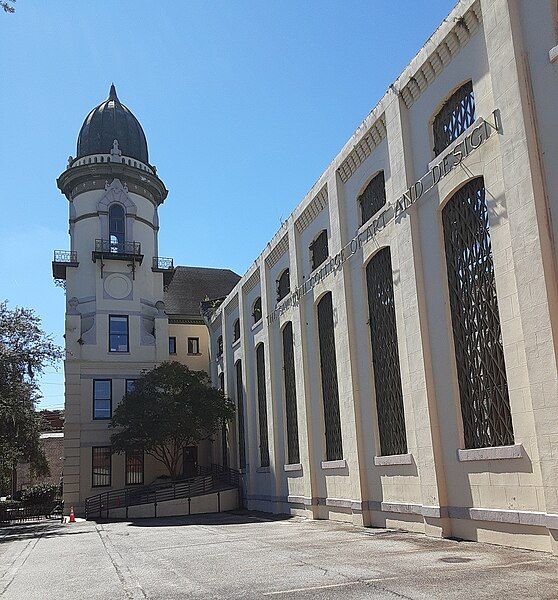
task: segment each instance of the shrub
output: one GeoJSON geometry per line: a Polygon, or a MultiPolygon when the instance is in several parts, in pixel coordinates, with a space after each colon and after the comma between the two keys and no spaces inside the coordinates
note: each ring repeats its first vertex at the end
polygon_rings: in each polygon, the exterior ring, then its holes
{"type": "Polygon", "coordinates": [[[33,505],[47,504],[54,501],[59,495],[59,486],[54,484],[48,484],[45,483],[32,486],[22,491],[21,498],[23,504],[28,506],[33,505]]]}
{"type": "Polygon", "coordinates": [[[0,501],[0,512],[1,512],[6,509],[10,509],[17,508],[21,506],[21,502],[14,500],[8,500],[4,501],[0,501]]]}

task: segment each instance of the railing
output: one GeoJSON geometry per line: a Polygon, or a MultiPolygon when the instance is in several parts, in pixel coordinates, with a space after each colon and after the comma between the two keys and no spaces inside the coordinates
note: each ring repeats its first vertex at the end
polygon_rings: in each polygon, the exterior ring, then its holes
{"type": "Polygon", "coordinates": [[[118,255],[128,255],[137,256],[141,255],[141,244],[138,242],[130,241],[116,242],[106,239],[95,239],[95,253],[107,255],[113,254],[118,255]]]}
{"type": "Polygon", "coordinates": [[[54,253],[53,262],[57,263],[70,264],[77,263],[77,252],[69,250],[55,250],[54,253]]]}
{"type": "Polygon", "coordinates": [[[158,271],[174,270],[173,258],[157,257],[153,257],[153,262],[152,266],[153,270],[158,271]]]}
{"type": "Polygon", "coordinates": [[[7,524],[17,522],[34,521],[43,518],[48,518],[55,514],[60,515],[62,511],[60,502],[52,502],[39,505],[4,508],[0,508],[0,523],[7,524]]]}
{"type": "Polygon", "coordinates": [[[210,468],[199,467],[196,477],[153,484],[139,488],[131,488],[109,491],[87,498],[85,502],[85,518],[103,517],[103,512],[108,519],[110,509],[126,508],[139,505],[152,504],[156,507],[159,502],[198,496],[215,491],[240,486],[240,474],[236,471],[220,465],[211,465],[210,468]]]}

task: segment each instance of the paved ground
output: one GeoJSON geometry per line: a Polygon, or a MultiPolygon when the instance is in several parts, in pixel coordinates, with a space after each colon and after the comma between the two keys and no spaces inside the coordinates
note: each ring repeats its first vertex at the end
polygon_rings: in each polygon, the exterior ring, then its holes
{"type": "Polygon", "coordinates": [[[4,600],[147,599],[208,599],[258,598],[282,600],[299,599],[460,599],[558,599],[558,558],[544,554],[510,549],[476,543],[432,539],[424,536],[380,529],[365,529],[328,521],[313,521],[295,518],[273,520],[262,514],[247,513],[143,520],[97,524],[89,522],[67,525],[53,523],[10,527],[0,530],[0,597],[4,600]]]}

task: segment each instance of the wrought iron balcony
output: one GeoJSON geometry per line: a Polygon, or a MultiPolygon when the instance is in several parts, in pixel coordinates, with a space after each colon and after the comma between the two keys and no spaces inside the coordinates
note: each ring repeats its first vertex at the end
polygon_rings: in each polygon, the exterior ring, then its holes
{"type": "Polygon", "coordinates": [[[157,257],[157,256],[153,258],[152,270],[156,272],[162,272],[169,271],[174,269],[173,258],[157,257]]]}
{"type": "Polygon", "coordinates": [[[106,239],[95,239],[95,248],[92,254],[92,258],[94,262],[98,259],[105,260],[123,260],[134,263],[137,262],[141,264],[143,257],[141,253],[141,243],[132,241],[117,242],[106,239]]]}
{"type": "Polygon", "coordinates": [[[78,267],[77,255],[77,251],[59,250],[55,250],[52,265],[53,279],[64,280],[66,279],[66,267],[78,267]]]}

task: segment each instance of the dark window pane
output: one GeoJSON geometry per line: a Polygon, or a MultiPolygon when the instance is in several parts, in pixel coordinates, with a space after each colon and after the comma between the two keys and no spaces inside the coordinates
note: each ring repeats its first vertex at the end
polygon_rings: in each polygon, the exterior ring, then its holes
{"type": "Polygon", "coordinates": [[[236,386],[237,404],[238,426],[239,459],[240,463],[240,469],[246,468],[245,445],[244,416],[243,396],[243,392],[242,369],[241,362],[240,360],[235,363],[236,371],[236,386]]]}
{"type": "Polygon", "coordinates": [[[332,294],[327,292],[317,305],[320,360],[326,443],[326,460],[338,460],[343,458],[338,385],[332,299],[332,294]]]}
{"type": "Polygon", "coordinates": [[[126,470],[125,477],[126,485],[143,484],[144,478],[144,454],[142,450],[132,451],[126,452],[126,470]]]}
{"type": "Polygon", "coordinates": [[[290,291],[290,276],[289,269],[285,269],[282,273],[277,281],[277,300],[278,302],[288,295],[290,291]]]}
{"type": "Polygon", "coordinates": [[[294,358],[293,335],[292,323],[290,322],[283,328],[283,351],[284,373],[285,400],[286,408],[287,441],[288,459],[288,464],[298,463],[300,459],[299,454],[299,443],[297,413],[297,405],[294,358]]]}
{"type": "Polygon", "coordinates": [[[130,394],[131,393],[134,391],[135,381],[137,380],[131,379],[127,379],[126,382],[126,393],[130,394]]]}
{"type": "MultiPolygon", "coordinates": [[[[223,466],[228,466],[228,433],[227,420],[223,419],[221,431],[222,462],[223,466]]],[[[222,371],[219,375],[219,388],[224,394],[224,374],[222,371]]]]}
{"type": "Polygon", "coordinates": [[[111,419],[111,406],[112,402],[111,397],[112,392],[111,387],[111,380],[93,380],[93,419],[111,419]]]}
{"type": "Polygon", "coordinates": [[[240,338],[240,320],[236,319],[233,326],[233,342],[239,340],[240,338]]]}
{"type": "Polygon", "coordinates": [[[117,252],[119,247],[125,242],[125,216],[123,207],[118,204],[112,204],[109,209],[109,235],[111,247],[111,251],[117,252]]]}
{"type": "Polygon", "coordinates": [[[223,337],[219,335],[217,344],[218,348],[217,347],[218,356],[221,356],[223,353],[223,337]]]}
{"type": "Polygon", "coordinates": [[[187,345],[188,343],[188,354],[198,354],[200,353],[199,346],[199,338],[195,337],[197,338],[188,338],[187,345]]]}
{"type": "Polygon", "coordinates": [[[453,334],[465,443],[467,449],[514,444],[514,437],[511,416],[497,300],[484,182],[481,176],[467,183],[455,193],[445,206],[442,213],[453,334]]]}
{"type": "Polygon", "coordinates": [[[445,103],[436,116],[433,123],[434,147],[435,156],[439,154],[446,148],[469,127],[475,122],[475,103],[473,91],[472,82],[467,82],[456,91],[452,95],[445,103]]]}
{"type": "Polygon", "coordinates": [[[119,316],[111,315],[109,318],[109,348],[110,352],[129,352],[128,324],[128,320],[127,316],[119,316]]]}
{"type": "Polygon", "coordinates": [[[169,354],[176,354],[176,337],[169,337],[169,354]]]}
{"type": "Polygon", "coordinates": [[[320,265],[327,259],[329,254],[328,247],[328,242],[327,231],[323,230],[310,246],[312,267],[312,271],[320,265]]]}
{"type": "Polygon", "coordinates": [[[258,297],[254,303],[253,308],[253,315],[254,323],[256,323],[260,321],[262,317],[262,304],[261,297],[258,297]]]}
{"type": "Polygon", "coordinates": [[[366,268],[368,295],[369,317],[377,413],[379,430],[381,455],[406,454],[407,446],[397,336],[393,283],[390,249],[386,247],[381,250],[371,259],[366,268]]]}
{"type": "Polygon", "coordinates": [[[92,487],[107,486],[111,486],[111,448],[110,447],[92,447],[92,487]]]}
{"type": "Polygon", "coordinates": [[[265,374],[265,365],[264,346],[260,343],[256,349],[257,388],[258,402],[259,431],[260,445],[260,466],[267,467],[270,463],[269,454],[268,433],[267,410],[265,374]]]}
{"type": "Polygon", "coordinates": [[[384,173],[381,171],[371,180],[361,195],[358,199],[361,209],[361,224],[365,223],[371,218],[386,204],[385,185],[384,173]]]}

